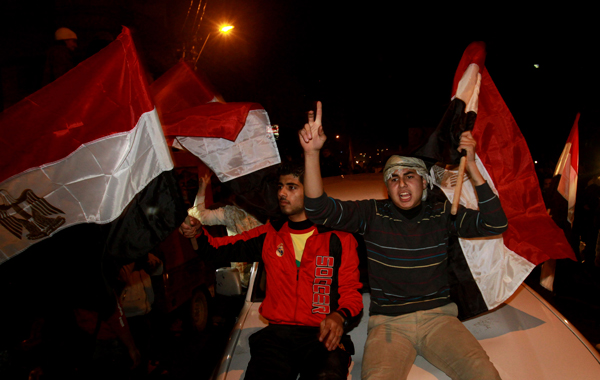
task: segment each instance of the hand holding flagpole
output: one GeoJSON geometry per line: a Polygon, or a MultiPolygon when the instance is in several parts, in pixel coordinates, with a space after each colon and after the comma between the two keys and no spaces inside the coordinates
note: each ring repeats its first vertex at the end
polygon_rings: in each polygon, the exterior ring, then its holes
{"type": "Polygon", "coordinates": [[[479,186],[486,182],[485,181],[478,168],[475,159],[476,140],[473,137],[470,131],[466,131],[461,134],[460,139],[460,144],[457,150],[460,152],[463,150],[466,154],[461,157],[453,201],[451,212],[452,215],[456,215],[460,199],[460,195],[462,188],[462,184],[464,180],[464,174],[466,170],[474,185],[479,186]]]}
{"type": "MultiPolygon", "coordinates": [[[[463,155],[460,160],[457,178],[457,182],[455,187],[454,194],[451,211],[451,215],[457,215],[458,207],[460,203],[460,197],[462,190],[462,186],[465,169],[466,163],[466,155],[463,155]]],[[[465,151],[461,152],[462,153],[465,151]]]]}
{"type": "MultiPolygon", "coordinates": [[[[456,215],[460,201],[460,197],[462,189],[462,184],[467,161],[471,160],[473,164],[475,164],[474,157],[475,141],[472,137],[470,131],[474,126],[475,118],[468,118],[469,112],[476,114],[478,106],[478,99],[481,82],[481,76],[479,64],[471,63],[466,69],[457,85],[456,92],[454,97],[464,101],[466,106],[465,110],[464,127],[467,132],[463,132],[461,135],[459,148],[457,149],[461,154],[458,173],[458,181],[455,189],[451,212],[452,215],[456,215]],[[469,152],[462,148],[463,142],[463,137],[468,132],[468,145],[473,144],[471,154],[469,159],[469,152]]],[[[476,166],[477,165],[473,165],[478,174],[480,178],[481,176],[476,166]]]]}

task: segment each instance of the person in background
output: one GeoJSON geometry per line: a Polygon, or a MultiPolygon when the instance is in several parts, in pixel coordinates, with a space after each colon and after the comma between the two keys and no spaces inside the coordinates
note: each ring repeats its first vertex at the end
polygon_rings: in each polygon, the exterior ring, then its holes
{"type": "Polygon", "coordinates": [[[122,266],[119,272],[118,280],[123,286],[121,291],[119,300],[127,320],[132,335],[139,350],[142,355],[144,365],[139,367],[139,372],[144,373],[148,368],[147,364],[148,360],[152,359],[153,354],[151,351],[153,336],[152,321],[150,316],[151,306],[154,301],[154,293],[150,276],[160,276],[163,272],[163,264],[161,260],[150,252],[139,259],[131,263],[122,266]]]}
{"type": "MultiPolygon", "coordinates": [[[[211,174],[207,174],[199,179],[199,187],[196,199],[195,206],[188,210],[188,214],[198,220],[203,225],[222,225],[226,227],[228,236],[233,236],[252,229],[263,224],[253,216],[242,209],[235,204],[235,198],[232,197],[232,205],[227,205],[214,209],[205,209],[205,196],[206,188],[210,183],[211,174]]],[[[238,269],[240,273],[242,286],[248,287],[251,265],[245,262],[231,262],[231,266],[238,269]]]]}
{"type": "Polygon", "coordinates": [[[78,326],[88,337],[90,345],[78,347],[80,351],[91,352],[91,357],[82,368],[82,372],[87,378],[96,379],[127,379],[129,375],[129,370],[135,370],[141,363],[141,356],[129,329],[128,323],[121,306],[115,297],[112,310],[105,314],[95,305],[91,307],[79,307],[74,309],[75,317],[78,326]]]}
{"type": "Polygon", "coordinates": [[[52,82],[73,68],[77,64],[75,53],[78,47],[77,36],[70,28],[62,27],[55,31],[55,44],[46,51],[46,59],[43,76],[43,81],[42,85],[46,85],[52,82]]]}

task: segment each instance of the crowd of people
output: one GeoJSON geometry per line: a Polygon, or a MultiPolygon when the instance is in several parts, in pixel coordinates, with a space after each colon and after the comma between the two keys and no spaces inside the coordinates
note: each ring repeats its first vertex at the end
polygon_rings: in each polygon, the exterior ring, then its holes
{"type": "MultiPolygon", "coordinates": [[[[406,379],[417,355],[422,356],[453,379],[500,379],[499,373],[480,344],[458,319],[458,304],[470,301],[465,299],[451,299],[449,290],[448,236],[484,237],[502,234],[509,224],[499,201],[475,164],[476,143],[469,131],[462,134],[458,149],[466,151],[466,172],[477,193],[479,210],[461,207],[455,217],[451,216],[449,203],[434,198],[428,193],[433,181],[424,162],[419,158],[393,155],[381,171],[390,199],[350,202],[329,198],[323,188],[322,177],[340,175],[343,171],[325,146],[326,136],[322,124],[322,106],[318,102],[316,112],[309,112],[308,121],[298,134],[304,158],[280,164],[277,182],[277,199],[281,216],[264,223],[240,206],[232,194],[221,207],[206,207],[205,192],[210,183],[210,175],[199,176],[198,193],[179,232],[186,237],[196,239],[198,255],[206,260],[226,260],[239,270],[243,286],[248,287],[250,262],[263,261],[266,272],[266,295],[259,312],[270,324],[250,337],[251,359],[245,372],[245,379],[331,379],[346,379],[354,348],[349,332],[363,314],[357,243],[352,233],[363,235],[367,249],[371,302],[368,312],[368,334],[362,361],[362,379],[406,379]],[[221,225],[226,227],[227,236],[212,236],[204,226],[221,225]]],[[[153,344],[152,307],[154,296],[150,277],[163,274],[163,261],[150,251],[142,257],[112,268],[115,279],[106,290],[105,283],[94,285],[100,288],[73,303],[72,316],[84,338],[76,375],[102,379],[119,374],[122,379],[145,377],[157,364],[153,344]]],[[[48,84],[76,65],[77,35],[69,29],[61,28],[56,31],[56,43],[48,52],[43,83],[48,84]]],[[[587,242],[582,254],[586,262],[600,266],[600,239],[598,218],[600,186],[597,178],[585,189],[584,216],[590,222],[580,236],[587,242]]],[[[42,321],[37,321],[32,325],[30,342],[39,339],[42,321]]],[[[33,368],[30,378],[43,377],[41,368],[33,368]]]]}
{"type": "Polygon", "coordinates": [[[447,237],[451,234],[467,237],[500,235],[507,227],[507,221],[497,197],[483,179],[475,163],[475,141],[468,131],[462,134],[459,149],[467,151],[467,171],[478,192],[480,211],[461,208],[457,217],[464,222],[458,226],[450,220],[450,205],[428,199],[429,174],[422,160],[411,157],[392,156],[385,165],[382,178],[388,189],[389,199],[348,202],[328,198],[324,192],[321,177],[320,152],[326,139],[321,123],[322,109],[318,102],[316,115],[311,112],[307,123],[300,133],[300,142],[304,151],[304,165],[283,165],[279,174],[277,197],[283,217],[235,236],[215,238],[202,228],[202,221],[195,218],[181,226],[182,233],[199,241],[199,254],[210,260],[220,256],[235,260],[264,262],[267,275],[266,297],[259,310],[270,325],[250,337],[251,358],[244,379],[301,378],[345,379],[354,347],[347,333],[362,310],[356,242],[351,233],[363,234],[367,245],[371,299],[368,336],[362,363],[362,378],[367,379],[394,379],[407,377],[416,355],[421,355],[454,379],[498,379],[499,375],[480,344],[457,318],[458,310],[448,291],[447,237]]]}
{"type": "MultiPolygon", "coordinates": [[[[362,235],[366,244],[371,301],[367,337],[362,360],[362,379],[389,379],[406,378],[418,354],[455,379],[499,379],[499,374],[483,348],[457,317],[460,303],[469,303],[470,299],[451,299],[449,290],[448,236],[481,237],[498,235],[505,231],[508,223],[499,200],[482,176],[475,162],[475,141],[469,132],[462,133],[459,149],[466,151],[466,172],[477,193],[479,210],[460,207],[457,216],[451,217],[450,204],[431,195],[432,179],[424,162],[419,158],[393,155],[381,171],[390,199],[346,202],[328,197],[323,188],[321,154],[326,138],[321,122],[323,109],[318,102],[316,114],[309,111],[309,121],[298,134],[304,160],[283,161],[277,172],[277,200],[281,216],[262,223],[239,205],[234,194],[222,198],[223,203],[206,207],[205,192],[211,181],[211,175],[198,176],[198,192],[179,231],[184,237],[196,239],[198,255],[205,260],[226,260],[239,270],[244,286],[248,285],[248,263],[263,261],[266,273],[266,295],[259,312],[270,324],[249,338],[251,357],[244,379],[302,378],[315,379],[346,379],[355,347],[348,333],[366,313],[363,309],[357,245],[353,232],[362,235]],[[225,225],[227,236],[212,236],[204,226],[225,225]]],[[[75,367],[78,373],[72,376],[138,378],[148,375],[157,365],[153,344],[152,305],[154,296],[150,277],[163,273],[163,261],[152,252],[114,268],[116,280],[107,295],[105,288],[73,303],[73,317],[89,348],[75,367]]]]}

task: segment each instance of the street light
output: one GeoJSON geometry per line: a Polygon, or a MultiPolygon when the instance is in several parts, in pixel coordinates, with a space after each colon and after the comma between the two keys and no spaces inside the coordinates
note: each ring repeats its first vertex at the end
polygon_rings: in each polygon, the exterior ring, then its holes
{"type": "MultiPolygon", "coordinates": [[[[233,25],[226,25],[221,27],[217,30],[222,34],[226,34],[231,31],[234,27],[233,25]]],[[[203,51],[204,48],[212,32],[213,31],[209,32],[207,36],[199,53],[198,54],[194,64],[195,67],[196,65],[198,60],[203,51]]]]}

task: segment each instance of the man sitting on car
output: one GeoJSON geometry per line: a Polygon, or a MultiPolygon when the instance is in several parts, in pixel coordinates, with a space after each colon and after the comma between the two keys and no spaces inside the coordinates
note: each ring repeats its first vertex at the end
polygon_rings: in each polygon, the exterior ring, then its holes
{"type": "MultiPolygon", "coordinates": [[[[352,318],[358,316],[363,307],[360,289],[357,248],[357,242],[351,234],[317,226],[306,218],[304,207],[303,165],[282,163],[279,173],[278,195],[280,210],[287,218],[268,223],[238,235],[213,239],[204,229],[204,235],[196,236],[201,255],[209,260],[217,258],[245,262],[263,261],[266,272],[266,296],[260,307],[261,314],[270,324],[250,337],[250,349],[251,357],[244,379],[296,379],[299,373],[305,379],[346,379],[351,356],[354,352],[353,344],[345,329],[352,318]]],[[[199,229],[199,221],[192,219],[192,226],[182,225],[185,237],[194,237],[199,229]]]]}
{"type": "Polygon", "coordinates": [[[448,257],[448,238],[450,234],[466,237],[496,236],[507,229],[507,220],[497,197],[483,178],[475,163],[475,141],[469,132],[462,133],[459,148],[467,151],[467,171],[477,190],[480,211],[460,208],[455,218],[450,217],[451,204],[427,200],[427,186],[431,179],[423,161],[417,158],[392,156],[386,164],[383,173],[389,196],[389,200],[368,200],[353,202],[344,202],[330,198],[324,193],[319,166],[319,152],[326,140],[321,123],[322,107],[319,101],[316,116],[309,112],[309,121],[299,133],[305,156],[305,201],[307,214],[312,221],[334,228],[362,234],[367,248],[371,299],[368,333],[362,364],[362,379],[406,379],[418,353],[453,379],[500,379],[499,374],[478,341],[457,318],[457,305],[450,299],[447,269],[448,257]]]}

